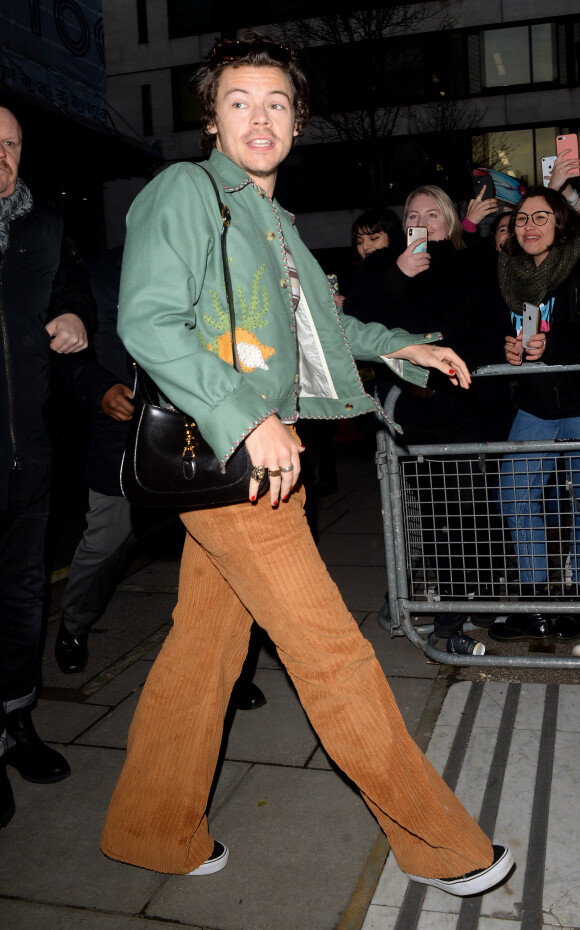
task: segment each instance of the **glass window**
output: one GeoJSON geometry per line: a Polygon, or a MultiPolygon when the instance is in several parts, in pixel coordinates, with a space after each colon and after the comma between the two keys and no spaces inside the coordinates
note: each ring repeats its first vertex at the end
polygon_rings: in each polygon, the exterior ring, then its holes
{"type": "Polygon", "coordinates": [[[557,127],[548,127],[535,130],[536,152],[536,180],[538,184],[543,184],[543,174],[541,166],[541,158],[556,155],[556,144],[555,140],[556,136],[559,131],[557,127]]]}
{"type": "Polygon", "coordinates": [[[532,62],[533,82],[552,82],[557,79],[556,45],[553,24],[540,24],[531,26],[532,62]]]}
{"type": "Polygon", "coordinates": [[[483,32],[484,56],[484,86],[489,87],[495,87],[529,83],[531,78],[530,72],[529,33],[527,26],[523,26],[496,30],[487,30],[483,32]]]}
{"type": "Polygon", "coordinates": [[[554,24],[549,23],[512,27],[501,29],[485,30],[480,34],[483,50],[483,86],[489,88],[534,83],[554,82],[558,78],[556,33],[554,24]]]}
{"type": "Polygon", "coordinates": [[[541,157],[555,154],[555,138],[558,130],[555,126],[537,129],[513,130],[487,133],[473,138],[472,153],[473,163],[490,167],[516,178],[528,186],[543,183],[541,164],[541,157]]]}
{"type": "Polygon", "coordinates": [[[198,128],[200,124],[200,115],[198,101],[188,85],[188,81],[199,65],[192,64],[171,68],[174,131],[183,131],[198,128]]]}

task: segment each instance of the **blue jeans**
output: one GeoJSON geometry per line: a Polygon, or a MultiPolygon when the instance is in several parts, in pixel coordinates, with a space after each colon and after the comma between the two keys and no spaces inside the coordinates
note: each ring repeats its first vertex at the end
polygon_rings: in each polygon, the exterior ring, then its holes
{"type": "MultiPolygon", "coordinates": [[[[547,581],[547,545],[542,500],[545,485],[556,467],[556,454],[547,452],[507,455],[502,462],[500,481],[500,504],[502,512],[507,518],[517,555],[522,584],[541,584],[547,581]]],[[[541,419],[520,410],[515,417],[508,441],[537,440],[555,441],[580,439],[580,417],[565,418],[554,420],[541,419]]],[[[580,510],[576,499],[573,503],[571,543],[571,567],[573,583],[579,583],[578,558],[580,534],[580,510]]],[[[580,453],[568,453],[563,456],[567,476],[576,497],[580,498],[580,453]]]]}

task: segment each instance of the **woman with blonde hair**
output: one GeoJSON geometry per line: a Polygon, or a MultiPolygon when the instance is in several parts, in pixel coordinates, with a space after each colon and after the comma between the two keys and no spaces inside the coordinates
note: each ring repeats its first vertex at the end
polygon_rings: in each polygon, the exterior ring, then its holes
{"type": "Polygon", "coordinates": [[[428,231],[428,241],[450,240],[455,249],[465,249],[466,245],[463,239],[461,221],[449,196],[440,188],[434,185],[424,185],[415,189],[407,198],[404,209],[403,220],[403,225],[406,230],[410,226],[425,226],[428,231]]]}
{"type": "MultiPolygon", "coordinates": [[[[503,361],[503,341],[510,316],[499,292],[495,260],[491,264],[481,250],[467,248],[462,236],[462,225],[450,197],[439,187],[424,184],[410,193],[404,207],[403,228],[424,227],[427,235],[406,247],[384,277],[384,287],[375,300],[357,301],[349,292],[344,310],[368,322],[374,320],[416,332],[437,332],[458,350],[472,371],[484,364],[503,361]]],[[[486,485],[477,457],[461,456],[459,463],[431,459],[418,463],[414,487],[420,513],[424,554],[429,558],[441,598],[490,596],[501,565],[500,526],[495,526],[487,544],[477,546],[466,541],[476,539],[475,506],[488,509],[486,485]]],[[[449,391],[442,378],[432,377],[426,390],[404,389],[394,413],[402,427],[404,444],[480,442],[506,439],[510,423],[510,408],[506,397],[507,379],[475,379],[465,397],[449,391]]],[[[439,613],[436,618],[435,631],[442,638],[459,630],[466,615],[439,613]]],[[[479,196],[469,203],[468,214],[475,220],[486,214],[479,196]]]]}

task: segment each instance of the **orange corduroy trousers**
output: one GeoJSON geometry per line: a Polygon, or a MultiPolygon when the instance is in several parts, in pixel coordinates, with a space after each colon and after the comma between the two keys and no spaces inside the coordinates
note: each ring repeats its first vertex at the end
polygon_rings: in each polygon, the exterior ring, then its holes
{"type": "Polygon", "coordinates": [[[171,630],[148,677],[130,729],[126,760],[110,804],[100,844],[106,856],[160,872],[187,874],[212,854],[213,840],[208,831],[206,809],[222,736],[223,722],[232,688],[244,663],[253,619],[270,635],[326,751],[357,786],[387,836],[401,869],[421,876],[453,877],[490,864],[493,858],[491,843],[410,738],[371,644],[361,634],[319,556],[304,515],[302,491],[273,509],[267,496],[253,503],[183,513],[182,518],[187,531],[180,573],[178,601],[171,630]]]}

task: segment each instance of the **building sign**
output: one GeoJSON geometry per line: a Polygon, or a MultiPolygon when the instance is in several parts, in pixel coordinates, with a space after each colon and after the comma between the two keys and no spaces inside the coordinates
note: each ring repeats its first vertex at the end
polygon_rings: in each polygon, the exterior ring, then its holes
{"type": "Polygon", "coordinates": [[[22,96],[41,98],[51,103],[69,116],[101,124],[108,123],[105,100],[106,86],[101,0],[0,0],[0,82],[13,92],[22,96]]]}

